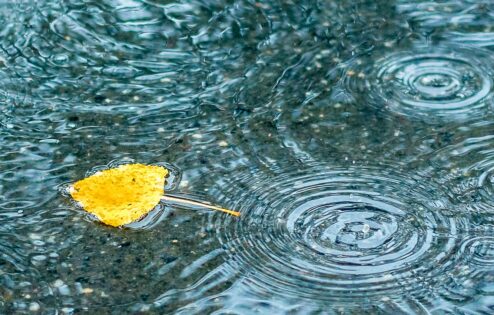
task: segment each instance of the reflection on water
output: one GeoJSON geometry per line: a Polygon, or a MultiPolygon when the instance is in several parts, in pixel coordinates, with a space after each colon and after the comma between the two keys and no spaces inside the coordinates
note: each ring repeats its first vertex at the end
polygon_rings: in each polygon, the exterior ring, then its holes
{"type": "Polygon", "coordinates": [[[0,197],[0,313],[113,313],[280,313],[490,313],[494,279],[494,219],[492,210],[494,189],[493,38],[494,7],[490,1],[280,1],[67,1],[28,1],[0,2],[0,197]],[[114,229],[96,223],[59,191],[60,187],[112,162],[171,163],[177,167],[175,187],[182,195],[213,202],[242,212],[240,219],[211,211],[161,204],[149,217],[127,229],[114,229]]]}

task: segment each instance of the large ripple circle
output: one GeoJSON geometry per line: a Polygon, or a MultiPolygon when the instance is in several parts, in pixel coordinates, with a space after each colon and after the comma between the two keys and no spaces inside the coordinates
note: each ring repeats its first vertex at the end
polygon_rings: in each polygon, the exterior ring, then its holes
{"type": "Polygon", "coordinates": [[[493,61],[490,53],[481,49],[474,49],[462,47],[423,47],[419,46],[405,51],[384,55],[372,63],[364,62],[359,64],[369,66],[364,69],[355,68],[346,79],[351,88],[356,88],[361,93],[367,93],[370,103],[376,106],[389,108],[391,111],[408,116],[426,117],[432,115],[437,117],[458,118],[467,118],[480,114],[481,110],[489,107],[493,86],[493,61]]]}
{"type": "Polygon", "coordinates": [[[439,188],[427,181],[395,172],[369,168],[329,168],[317,166],[303,171],[290,172],[273,178],[263,178],[253,174],[245,177],[234,183],[226,183],[222,189],[224,196],[234,195],[232,207],[243,212],[240,220],[217,215],[212,225],[220,228],[218,232],[224,246],[231,255],[227,264],[234,270],[239,271],[245,277],[247,285],[253,289],[315,300],[351,299],[357,296],[390,295],[405,291],[421,291],[429,284],[436,283],[450,265],[453,254],[459,249],[458,230],[464,223],[441,212],[448,207],[439,188]]]}

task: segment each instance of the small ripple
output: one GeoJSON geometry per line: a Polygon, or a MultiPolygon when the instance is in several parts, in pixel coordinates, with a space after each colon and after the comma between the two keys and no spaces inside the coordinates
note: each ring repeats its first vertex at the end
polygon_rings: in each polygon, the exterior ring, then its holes
{"type": "Polygon", "coordinates": [[[494,237],[480,236],[469,239],[463,243],[460,249],[464,256],[468,257],[469,262],[474,265],[476,269],[492,270],[494,263],[494,237]]]}
{"type": "Polygon", "coordinates": [[[6,273],[10,273],[14,274],[16,272],[25,273],[27,269],[25,253],[20,250],[15,246],[11,244],[18,243],[22,243],[22,240],[15,236],[9,235],[12,233],[6,233],[1,231],[2,239],[0,242],[0,276],[6,273]]]}
{"type": "Polygon", "coordinates": [[[458,249],[458,230],[466,225],[463,218],[449,216],[442,211],[447,206],[440,189],[433,184],[415,176],[404,176],[388,168],[385,172],[369,167],[331,168],[319,165],[300,171],[290,171],[275,178],[265,178],[254,173],[222,186],[224,196],[231,196],[231,207],[242,212],[242,220],[238,221],[222,216],[214,216],[213,226],[217,226],[222,243],[232,253],[227,263],[229,267],[245,275],[245,284],[257,293],[275,292],[284,296],[303,297],[312,300],[344,300],[359,297],[379,296],[389,298],[398,297],[405,292],[413,292],[415,296],[423,296],[430,287],[437,283],[452,263],[451,258],[458,249]]]}
{"type": "Polygon", "coordinates": [[[462,243],[457,254],[457,262],[452,270],[447,273],[447,276],[439,292],[446,303],[442,303],[443,307],[449,303],[451,307],[457,307],[454,305],[463,305],[463,309],[470,312],[485,304],[482,302],[483,296],[490,296],[494,289],[494,238],[486,235],[474,235],[476,236],[466,237],[462,243]]]}
{"type": "Polygon", "coordinates": [[[429,167],[424,172],[439,179],[444,184],[449,186],[455,195],[455,199],[459,201],[462,206],[466,206],[470,209],[482,212],[488,211],[494,203],[493,199],[494,193],[494,145],[493,147],[494,136],[489,134],[492,129],[492,125],[486,125],[486,129],[482,128],[477,128],[478,132],[463,140],[439,150],[434,151],[429,155],[423,158],[430,161],[429,167]]]}
{"type": "Polygon", "coordinates": [[[346,84],[349,89],[359,93],[366,93],[370,104],[379,108],[385,108],[393,112],[412,118],[419,118],[425,120],[443,119],[448,120],[478,119],[489,110],[489,106],[492,95],[492,80],[493,66],[490,52],[479,49],[472,49],[460,46],[454,47],[433,47],[417,46],[408,50],[383,56],[372,63],[358,61],[356,67],[347,73],[346,84]],[[359,68],[359,64],[364,64],[368,67],[359,68]]]}
{"type": "Polygon", "coordinates": [[[397,4],[397,11],[407,17],[409,22],[413,28],[428,29],[444,27],[454,28],[460,26],[469,26],[472,28],[481,28],[492,24],[492,2],[488,0],[446,1],[437,2],[431,1],[416,1],[400,0],[397,4]]]}

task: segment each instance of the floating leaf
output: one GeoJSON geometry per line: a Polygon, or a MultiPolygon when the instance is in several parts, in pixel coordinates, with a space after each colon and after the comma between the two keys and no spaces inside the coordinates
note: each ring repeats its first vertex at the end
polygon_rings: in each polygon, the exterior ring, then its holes
{"type": "Polygon", "coordinates": [[[71,187],[70,192],[71,196],[88,212],[94,214],[99,220],[108,225],[113,226],[119,226],[131,223],[139,219],[156,207],[161,200],[166,200],[204,207],[225,212],[233,215],[238,216],[238,212],[209,205],[176,197],[168,196],[164,196],[164,181],[169,171],[164,167],[140,164],[126,164],[115,168],[98,172],[88,177],[77,182],[71,187]]]}
{"type": "Polygon", "coordinates": [[[164,180],[169,171],[163,167],[138,164],[127,164],[114,168],[98,172],[91,176],[76,182],[72,187],[70,193],[73,198],[80,203],[85,210],[93,214],[104,223],[113,226],[119,226],[127,224],[139,219],[153,209],[160,201],[164,193],[164,180]]]}

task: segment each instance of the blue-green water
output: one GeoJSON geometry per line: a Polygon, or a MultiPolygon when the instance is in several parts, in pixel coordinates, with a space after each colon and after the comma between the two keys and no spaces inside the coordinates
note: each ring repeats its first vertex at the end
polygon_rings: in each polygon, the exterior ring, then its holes
{"type": "Polygon", "coordinates": [[[81,314],[175,313],[188,314],[489,314],[494,312],[494,3],[490,1],[225,1],[24,1],[0,2],[0,313],[81,314]],[[177,193],[242,211],[240,218],[206,210],[162,204],[152,216],[130,228],[116,229],[97,223],[62,193],[61,188],[100,167],[133,161],[143,163],[171,163],[179,170],[173,184],[177,193]]]}

